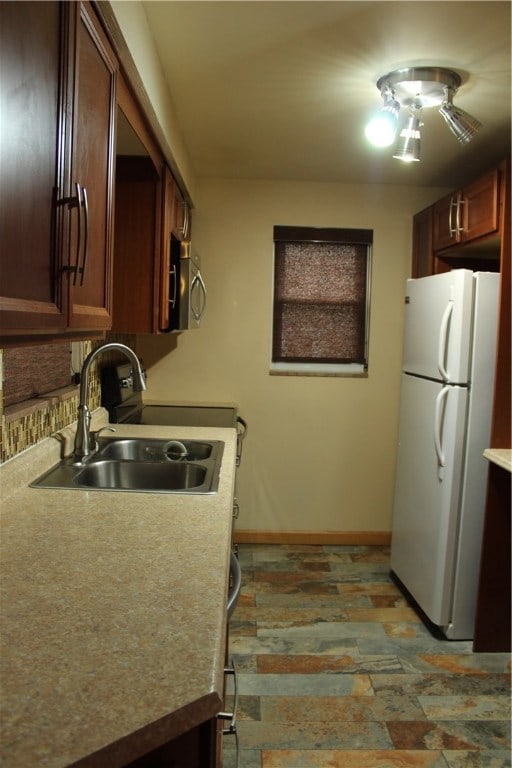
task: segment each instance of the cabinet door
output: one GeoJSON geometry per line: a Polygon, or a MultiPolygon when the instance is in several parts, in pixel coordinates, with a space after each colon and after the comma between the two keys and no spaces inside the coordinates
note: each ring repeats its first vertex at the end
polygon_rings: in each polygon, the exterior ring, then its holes
{"type": "Polygon", "coordinates": [[[496,169],[463,189],[463,227],[462,240],[466,242],[497,231],[499,227],[499,170],[496,169]]]}
{"type": "Polygon", "coordinates": [[[158,311],[155,296],[157,275],[155,266],[160,244],[157,237],[160,221],[160,177],[149,156],[119,156],[117,158],[116,178],[115,213],[114,297],[113,330],[122,333],[154,333],[158,325],[158,311]]]}
{"type": "Polygon", "coordinates": [[[432,242],[433,214],[433,207],[431,206],[416,214],[413,219],[413,242],[412,263],[411,278],[419,278],[433,274],[433,262],[434,260],[432,242]]]}
{"type": "Polygon", "coordinates": [[[63,45],[62,5],[56,2],[1,2],[0,7],[0,67],[2,82],[0,93],[0,127],[1,137],[0,160],[0,333],[26,332],[32,329],[57,332],[66,325],[66,309],[59,282],[60,263],[56,238],[54,200],[62,186],[64,146],[59,128],[61,117],[61,52],[63,45]]]}
{"type": "Polygon", "coordinates": [[[73,126],[73,147],[70,195],[79,197],[75,215],[71,219],[72,223],[68,257],[70,265],[77,264],[77,272],[68,272],[70,306],[68,324],[71,329],[106,330],[111,327],[111,284],[113,233],[113,179],[117,60],[89,5],[82,2],[76,6],[79,15],[75,22],[76,50],[73,126]]]}
{"type": "Polygon", "coordinates": [[[499,228],[499,195],[500,173],[499,168],[494,170],[459,191],[445,197],[433,205],[433,250],[437,252],[456,244],[463,243],[467,244],[483,236],[497,232],[499,228]]]}
{"type": "Polygon", "coordinates": [[[462,224],[460,217],[459,193],[455,192],[437,201],[433,207],[433,251],[439,251],[460,241],[460,231],[462,224]]]}

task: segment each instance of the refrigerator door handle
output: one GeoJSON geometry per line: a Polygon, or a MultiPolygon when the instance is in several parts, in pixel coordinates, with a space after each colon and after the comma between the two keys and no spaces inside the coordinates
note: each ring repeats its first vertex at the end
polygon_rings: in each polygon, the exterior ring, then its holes
{"type": "Polygon", "coordinates": [[[445,455],[442,443],[442,427],[444,412],[444,405],[450,390],[450,386],[444,386],[436,397],[434,417],[434,442],[438,465],[438,474],[439,480],[443,481],[443,470],[446,464],[445,455]]]}
{"type": "Polygon", "coordinates": [[[442,317],[440,327],[438,345],[438,369],[444,382],[449,382],[449,373],[446,368],[445,365],[448,341],[448,332],[450,319],[453,311],[454,301],[452,297],[448,302],[442,317]]]}

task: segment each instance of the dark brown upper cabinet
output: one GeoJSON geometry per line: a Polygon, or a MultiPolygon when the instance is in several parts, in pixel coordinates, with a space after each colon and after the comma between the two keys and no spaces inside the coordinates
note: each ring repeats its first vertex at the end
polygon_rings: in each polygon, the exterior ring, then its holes
{"type": "Polygon", "coordinates": [[[412,263],[411,274],[413,279],[458,268],[489,271],[500,271],[500,258],[504,227],[504,213],[509,202],[506,182],[507,177],[508,159],[498,166],[463,188],[446,196],[413,217],[412,263]]]}
{"type": "Polygon", "coordinates": [[[186,200],[167,165],[156,140],[148,127],[144,114],[124,78],[120,76],[118,92],[118,130],[116,156],[114,295],[113,330],[120,333],[158,334],[172,331],[171,314],[179,289],[177,272],[173,263],[177,244],[190,233],[190,213],[186,200]]]}
{"type": "Polygon", "coordinates": [[[500,175],[499,169],[495,169],[463,188],[443,198],[433,206],[433,248],[436,252],[460,243],[466,243],[496,232],[499,227],[499,197],[500,175]]]}
{"type": "Polygon", "coordinates": [[[0,271],[0,336],[3,343],[16,343],[19,338],[55,335],[82,336],[87,332],[97,335],[111,327],[111,277],[112,261],[114,149],[117,59],[90,4],[86,2],[0,3],[0,65],[2,73],[1,106],[0,271]]]}

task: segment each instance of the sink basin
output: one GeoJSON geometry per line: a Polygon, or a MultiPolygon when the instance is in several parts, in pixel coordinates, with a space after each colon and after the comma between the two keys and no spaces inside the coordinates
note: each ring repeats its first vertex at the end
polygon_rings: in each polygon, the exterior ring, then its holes
{"type": "Polygon", "coordinates": [[[191,463],[175,463],[124,461],[105,460],[91,463],[76,474],[75,483],[81,487],[114,490],[132,490],[161,492],[184,491],[196,489],[205,484],[208,470],[203,466],[191,463]]]}
{"type": "Polygon", "coordinates": [[[32,483],[31,487],[48,488],[192,494],[209,494],[217,492],[224,443],[220,441],[204,441],[184,440],[179,442],[166,440],[128,438],[124,439],[100,439],[99,450],[91,456],[85,464],[75,465],[72,458],[64,459],[32,483]],[[186,456],[181,456],[184,444],[186,451],[186,456]]]}
{"type": "Polygon", "coordinates": [[[98,452],[92,456],[91,461],[110,459],[129,461],[176,461],[184,459],[188,461],[201,461],[210,458],[214,449],[218,449],[219,441],[179,440],[167,440],[132,438],[100,438],[98,452]],[[186,452],[183,456],[180,444],[184,446],[186,452]]]}

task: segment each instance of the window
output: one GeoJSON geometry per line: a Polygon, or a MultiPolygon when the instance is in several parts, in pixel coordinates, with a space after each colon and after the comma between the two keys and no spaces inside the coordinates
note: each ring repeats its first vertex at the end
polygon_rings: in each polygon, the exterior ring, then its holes
{"type": "Polygon", "coordinates": [[[352,374],[364,374],[368,367],[368,348],[370,261],[373,232],[369,230],[275,226],[274,231],[274,283],[272,352],[271,373],[352,374]]]}

